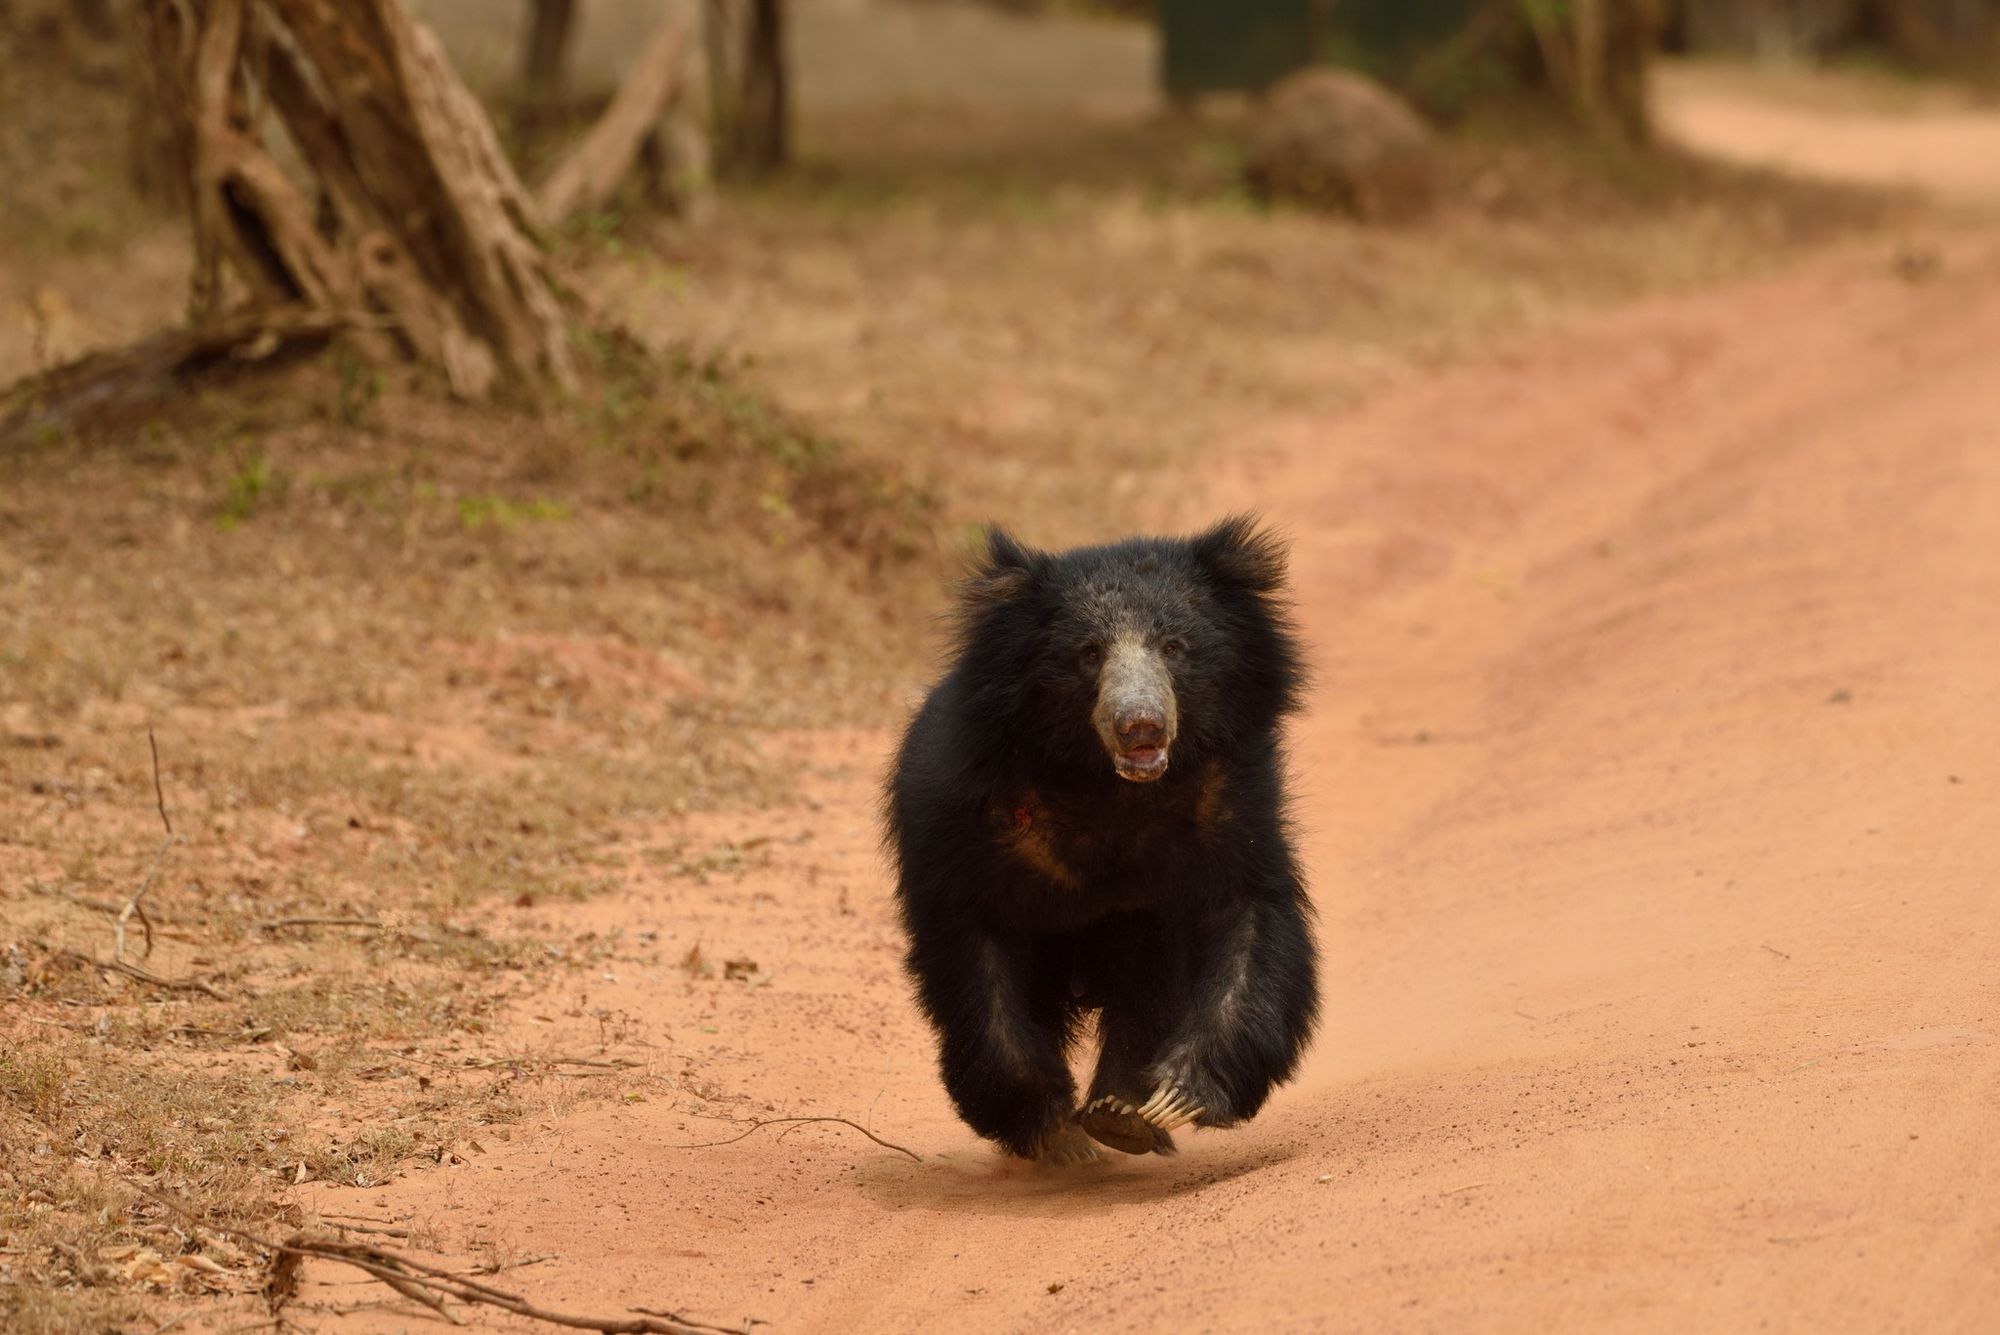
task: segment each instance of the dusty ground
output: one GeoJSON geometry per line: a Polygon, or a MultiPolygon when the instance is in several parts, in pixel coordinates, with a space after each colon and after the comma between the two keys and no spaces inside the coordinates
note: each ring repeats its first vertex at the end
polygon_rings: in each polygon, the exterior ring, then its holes
{"type": "MultiPolygon", "coordinates": [[[[1465,193],[1423,230],[1392,235],[1249,211],[1204,181],[1205,141],[1027,113],[932,140],[831,121],[802,183],[730,202],[712,231],[580,238],[574,258],[597,296],[662,345],[693,344],[663,405],[626,384],[550,422],[441,417],[351,368],[324,367],[267,401],[223,400],[95,453],[0,460],[0,861],[0,1144],[0,1278],[215,1330],[254,1320],[255,1251],[116,1194],[136,1181],[272,1232],[308,1218],[385,1228],[548,1305],[607,1315],[636,1304],[793,1329],[1989,1328],[2000,1308],[1989,1111],[2000,1088],[1991,842],[1993,598],[2000,253],[1989,239],[1757,182],[1623,180],[1475,144],[1465,193]],[[903,986],[872,804],[897,707],[920,685],[922,619],[962,519],[998,513],[1044,541],[1193,523],[1240,504],[1286,524],[1320,684],[1294,744],[1327,965],[1327,1024],[1305,1076],[1248,1129],[1188,1137],[1183,1156],[1052,1177],[998,1163],[950,1114],[903,986]],[[158,723],[179,836],[156,891],[163,971],[212,979],[226,1000],[135,987],[84,965],[158,845],[142,729],[158,723]],[[904,541],[908,473],[944,494],[935,549],[904,541]],[[771,1115],[846,1115],[917,1157],[830,1124],[745,1130],[771,1115]],[[851,442],[862,468],[770,407],[765,391],[851,442]],[[357,915],[371,927],[273,927],[290,914],[357,915]],[[741,374],[707,367],[717,344],[755,358],[741,374]],[[1050,127],[1076,152],[1048,169],[1050,127]]],[[[112,256],[62,240],[58,207],[7,290],[60,296],[78,338],[101,339],[176,299],[172,237],[112,256]],[[103,277],[147,253],[137,302],[103,277]]],[[[351,1273],[314,1266],[290,1316],[311,1329],[401,1330],[430,1318],[351,1273]]],[[[84,1305],[28,1308],[45,1330],[80,1326],[84,1305]]]]}
{"type": "Polygon", "coordinates": [[[716,1320],[756,1316],[785,1329],[1337,1329],[1590,1328],[1986,1329],[2000,1310],[1995,1168],[1985,1146],[2000,1074],[1990,757],[2000,751],[1991,682],[1999,398],[1984,350],[2000,335],[2000,251],[1974,239],[1895,267],[1871,247],[1775,281],[1643,304],[1406,387],[1343,416],[1291,415],[1246,424],[1208,456],[1198,500],[1166,477],[1121,511],[1131,524],[1190,522],[1228,504],[1257,505],[1292,530],[1300,608],[1321,683],[1295,745],[1328,965],[1328,1024],[1304,1078],[1247,1130],[1195,1136],[1181,1157],[1053,1177],[1001,1165],[951,1117],[904,994],[871,806],[887,732],[800,735],[810,811],[725,820],[723,834],[770,840],[759,863],[703,894],[646,885],[571,912],[673,944],[607,972],[592,994],[704,1052],[703,1070],[741,1099],[733,1126],[656,1099],[585,1110],[451,1170],[312,1197],[316,1208],[412,1221],[461,1254],[480,1245],[553,1258],[522,1274],[538,1300],[575,1309],[675,1304],[716,1320]],[[694,939],[770,972],[761,988],[689,981],[678,957],[694,939]],[[838,1126],[774,1127],[722,1146],[747,1117],[846,1114],[922,1156],[915,1163],[838,1126]]]}
{"type": "Polygon", "coordinates": [[[753,820],[770,857],[707,895],[645,885],[577,912],[675,942],[659,962],[621,965],[592,994],[709,1050],[705,1070],[755,1100],[742,1114],[846,1114],[923,1156],[914,1163],[838,1127],[773,1128],[724,1147],[685,1149],[735,1131],[661,1100],[584,1111],[455,1169],[314,1197],[315,1208],[415,1220],[463,1250],[482,1238],[554,1258],[528,1272],[538,1298],[571,1308],[669,1304],[796,1329],[1348,1329],[1721,1328],[1982,1330],[2000,1313],[2000,1185],[1987,1141],[2000,1079],[2000,927],[1989,882],[2000,717],[1991,698],[2000,396],[1983,351],[2000,333],[2000,254],[1984,245],[1950,255],[1951,282],[1919,286],[1846,258],[1776,282],[1632,310],[1384,399],[1347,418],[1259,423],[1224,449],[1230,483],[1174,519],[1250,502],[1287,525],[1320,688],[1295,744],[1326,954],[1328,1022],[1304,1078],[1246,1130],[1193,1136],[1182,1156],[1054,1177],[1002,1166],[952,1119],[904,992],[871,809],[886,733],[804,736],[812,811],[753,820]],[[688,984],[673,957],[691,936],[770,971],[764,988],[688,984]]]}

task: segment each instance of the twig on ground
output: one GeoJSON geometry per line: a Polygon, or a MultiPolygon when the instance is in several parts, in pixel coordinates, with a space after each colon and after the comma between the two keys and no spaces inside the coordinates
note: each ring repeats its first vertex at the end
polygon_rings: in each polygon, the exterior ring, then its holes
{"type": "Polygon", "coordinates": [[[173,834],[170,818],[165,804],[156,737],[153,730],[148,728],[148,737],[152,763],[152,773],[156,794],[156,804],[165,832],[169,835],[173,834]]]}
{"type": "Polygon", "coordinates": [[[469,1276],[477,1276],[495,1274],[508,1270],[528,1267],[555,1259],[556,1253],[543,1253],[504,1263],[494,1262],[483,1263],[464,1273],[469,1276]]]}
{"type": "Polygon", "coordinates": [[[72,949],[63,949],[58,954],[81,961],[103,972],[116,972],[148,985],[171,991],[187,991],[198,992],[217,1000],[228,1001],[230,997],[198,978],[169,978],[122,959],[104,959],[72,949]]]}
{"type": "Polygon", "coordinates": [[[643,1064],[630,1059],[594,1059],[558,1056],[536,1057],[468,1059],[458,1064],[459,1069],[485,1069],[542,1065],[566,1065],[599,1068],[611,1071],[633,1069],[643,1064]]]}
{"type": "Polygon", "coordinates": [[[191,1024],[181,1024],[171,1027],[167,1032],[171,1035],[186,1037],[207,1037],[224,1038],[247,1043],[255,1043],[271,1036],[274,1031],[271,1027],[251,1027],[235,1030],[227,1030],[191,1024]]]}
{"type": "MultiPolygon", "coordinates": [[[[115,916],[125,911],[122,903],[67,893],[57,893],[62,902],[84,909],[115,916]]],[[[179,919],[162,915],[155,909],[147,911],[147,917],[157,934],[176,940],[194,940],[187,933],[168,930],[171,925],[178,923],[179,919]]]]}
{"type": "Polygon", "coordinates": [[[635,1307],[627,1310],[646,1316],[662,1318],[684,1324],[699,1332],[720,1332],[726,1335],[741,1335],[756,1325],[767,1325],[771,1323],[754,1318],[747,1318],[744,1326],[740,1328],[716,1326],[696,1321],[670,1309],[654,1309],[635,1307]]]}
{"type": "Polygon", "coordinates": [[[465,1320],[445,1307],[447,1301],[494,1307],[531,1320],[614,1335],[749,1335],[749,1328],[716,1326],[635,1308],[635,1317],[593,1317],[538,1308],[522,1297],[386,1248],[364,1243],[296,1234],[278,1242],[247,1230],[206,1220],[172,1199],[139,1187],[139,1194],[212,1231],[238,1237],[272,1254],[272,1282],[266,1286],[276,1307],[295,1292],[298,1266],[306,1257],[335,1262],[363,1271],[458,1326],[465,1320]]]}
{"type": "MultiPolygon", "coordinates": [[[[574,1066],[598,1068],[595,1073],[607,1075],[642,1068],[646,1063],[624,1058],[597,1059],[557,1056],[538,1056],[475,1058],[468,1057],[458,1061],[449,1061],[397,1053],[394,1060],[404,1064],[423,1066],[450,1072],[480,1071],[502,1069],[519,1071],[537,1067],[574,1066]]],[[[569,1073],[555,1072],[561,1076],[569,1073]]]]}
{"type": "Polygon", "coordinates": [[[343,1213],[319,1212],[319,1217],[323,1219],[335,1219],[356,1220],[370,1223],[383,1224],[393,1224],[405,1221],[385,1217],[343,1213]]]}
{"type": "Polygon", "coordinates": [[[333,1228],[345,1232],[352,1232],[392,1237],[400,1239],[409,1239],[412,1235],[410,1230],[397,1228],[387,1228],[353,1223],[341,1222],[322,1215],[333,1228]]]}
{"type": "Polygon", "coordinates": [[[914,1161],[922,1162],[922,1156],[907,1148],[887,1141],[858,1123],[844,1117],[832,1116],[796,1116],[752,1120],[750,1127],[739,1135],[722,1140],[672,1146],[666,1148],[691,1149],[718,1147],[733,1144],[746,1138],[762,1128],[773,1125],[807,1123],[838,1123],[858,1131],[879,1145],[907,1156],[914,1161]]]}
{"type": "Polygon", "coordinates": [[[165,837],[156,851],[151,865],[140,885],[119,912],[114,927],[114,961],[123,961],[125,954],[125,931],[128,920],[136,913],[144,930],[145,940],[144,958],[149,958],[154,948],[152,925],[141,902],[154,881],[166,853],[176,840],[164,801],[157,744],[153,730],[148,728],[148,737],[152,760],[152,773],[156,794],[156,804],[165,829],[165,837]]]}
{"type": "Polygon", "coordinates": [[[154,881],[165,854],[175,841],[175,836],[168,834],[157,848],[151,864],[139,887],[120,909],[114,923],[114,959],[124,959],[126,924],[136,913],[144,932],[145,946],[143,958],[149,958],[153,949],[153,934],[151,922],[141,902],[154,881]]]}
{"type": "Polygon", "coordinates": [[[391,934],[409,942],[427,945],[437,945],[438,938],[427,932],[414,928],[400,926],[374,918],[301,916],[284,918],[260,922],[254,925],[255,930],[273,933],[289,929],[317,927],[352,928],[391,934]]]}

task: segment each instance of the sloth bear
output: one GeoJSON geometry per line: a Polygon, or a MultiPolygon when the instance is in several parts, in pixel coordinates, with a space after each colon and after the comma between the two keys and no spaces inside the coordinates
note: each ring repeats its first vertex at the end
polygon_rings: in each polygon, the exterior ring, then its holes
{"type": "Polygon", "coordinates": [[[963,587],[955,658],[910,724],[888,783],[886,819],[916,996],[939,1037],[942,1080],[965,1122],[1015,1155],[1060,1164],[1097,1159],[1094,1141],[1130,1154],[1175,1152],[1170,1130],[1185,1123],[1224,1128],[1256,1114],[1274,1085],[1291,1077],[1317,1018],[1317,986],[1310,906],[1288,841],[1279,729],[1299,703],[1304,665],[1280,597],[1285,575],[1282,545],[1240,516],[1187,539],[1142,538],[1059,553],[1037,552],[992,528],[988,556],[963,587]],[[1081,1018],[1096,1009],[1101,1050],[1089,1092],[1079,1105],[1066,1056],[1081,1018]]]}

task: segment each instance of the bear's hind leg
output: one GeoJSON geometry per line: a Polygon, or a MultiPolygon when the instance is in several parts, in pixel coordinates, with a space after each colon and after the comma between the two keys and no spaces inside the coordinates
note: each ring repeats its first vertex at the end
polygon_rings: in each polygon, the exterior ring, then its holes
{"type": "Polygon", "coordinates": [[[1096,1149],[1077,1127],[1074,1112],[1075,1091],[1065,1058],[1075,1019],[1065,959],[1029,940],[1001,938],[953,923],[948,930],[915,932],[910,958],[920,997],[940,1036],[940,1069],[947,1090],[962,1117],[979,1134],[997,1141],[1014,1155],[1053,1165],[1097,1158],[1096,1149]]]}

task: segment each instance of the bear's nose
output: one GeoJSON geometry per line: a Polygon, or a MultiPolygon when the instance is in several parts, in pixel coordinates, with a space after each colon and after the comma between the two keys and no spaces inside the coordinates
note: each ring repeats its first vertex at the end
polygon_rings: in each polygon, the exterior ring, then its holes
{"type": "Polygon", "coordinates": [[[1115,713],[1114,725],[1121,747],[1158,746],[1163,742],[1165,731],[1164,721],[1160,711],[1150,706],[1122,708],[1115,713]]]}

